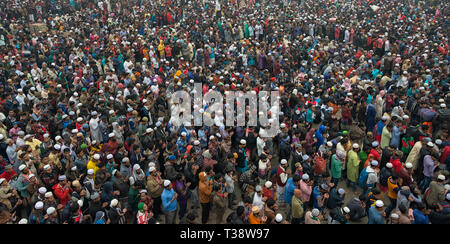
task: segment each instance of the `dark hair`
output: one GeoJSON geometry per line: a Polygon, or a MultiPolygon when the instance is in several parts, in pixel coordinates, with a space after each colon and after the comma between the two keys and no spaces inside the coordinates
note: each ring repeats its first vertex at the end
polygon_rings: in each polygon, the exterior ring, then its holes
{"type": "Polygon", "coordinates": [[[267,200],[267,206],[270,207],[271,207],[276,203],[275,200],[274,200],[271,198],[267,200]]]}
{"type": "Polygon", "coordinates": [[[300,175],[296,174],[295,176],[294,174],[293,181],[295,182],[299,182],[301,179],[300,175]]]}
{"type": "Polygon", "coordinates": [[[176,180],[181,180],[182,178],[182,174],[178,173],[176,176],[176,180]]]}
{"type": "Polygon", "coordinates": [[[407,209],[405,205],[404,204],[400,204],[398,207],[398,209],[399,209],[401,213],[406,214],[407,213],[407,209]]]}
{"type": "Polygon", "coordinates": [[[210,166],[208,166],[205,168],[205,172],[207,172],[211,171],[212,167],[210,166]]]}
{"type": "Polygon", "coordinates": [[[243,206],[238,206],[236,210],[237,215],[240,216],[244,213],[245,209],[243,206]]]}
{"type": "Polygon", "coordinates": [[[417,203],[416,204],[416,209],[421,210],[425,209],[425,205],[421,202],[417,203]]]}
{"type": "Polygon", "coordinates": [[[245,196],[244,199],[244,203],[252,203],[253,202],[251,197],[249,196],[245,196]]]}
{"type": "Polygon", "coordinates": [[[372,190],[372,194],[377,195],[381,193],[381,191],[379,189],[375,188],[373,189],[372,190]]]}

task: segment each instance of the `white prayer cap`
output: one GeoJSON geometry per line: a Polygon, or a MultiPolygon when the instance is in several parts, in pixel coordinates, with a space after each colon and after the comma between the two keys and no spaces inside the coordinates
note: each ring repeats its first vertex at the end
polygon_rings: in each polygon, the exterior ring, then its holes
{"type": "Polygon", "coordinates": [[[46,212],[47,212],[48,215],[54,214],[53,213],[57,210],[53,207],[49,207],[46,212]]]}
{"type": "Polygon", "coordinates": [[[428,141],[427,146],[432,147],[434,147],[434,143],[430,142],[429,143],[428,141]]]}
{"type": "Polygon", "coordinates": [[[40,194],[45,194],[47,191],[48,190],[44,187],[40,187],[38,190],[40,194]]]}
{"type": "Polygon", "coordinates": [[[150,167],[149,170],[149,172],[153,172],[157,170],[156,169],[155,167],[150,167]]]}
{"type": "Polygon", "coordinates": [[[58,135],[58,136],[55,137],[55,140],[58,141],[61,139],[62,139],[62,137],[58,135]]]}
{"type": "Polygon", "coordinates": [[[112,201],[111,199],[110,207],[114,207],[113,208],[117,206],[118,202],[118,200],[117,199],[113,199],[112,201]]]}
{"type": "Polygon", "coordinates": [[[42,201],[38,201],[37,203],[36,201],[35,208],[36,209],[38,210],[42,209],[44,205],[42,201]]]}
{"type": "Polygon", "coordinates": [[[400,218],[399,217],[399,215],[395,213],[392,213],[391,216],[391,218],[396,219],[400,218]]]}
{"type": "Polygon", "coordinates": [[[380,208],[384,206],[384,202],[381,200],[377,200],[375,204],[376,206],[380,208]]]}
{"type": "Polygon", "coordinates": [[[27,165],[23,164],[19,166],[19,171],[21,171],[25,169],[27,167],[25,166],[27,165]]]}
{"type": "Polygon", "coordinates": [[[377,147],[379,145],[378,141],[373,141],[372,143],[372,147],[377,147]]]}
{"type": "Polygon", "coordinates": [[[60,150],[61,148],[61,146],[59,144],[55,144],[54,147],[55,150],[60,150]]]}
{"type": "Polygon", "coordinates": [[[283,220],[283,218],[281,214],[279,212],[275,217],[275,221],[279,223],[283,220]]]}
{"type": "Polygon", "coordinates": [[[108,137],[109,135],[109,139],[110,138],[114,137],[116,135],[113,133],[109,133],[108,137]]]}
{"type": "Polygon", "coordinates": [[[302,179],[304,180],[308,180],[309,179],[309,175],[305,173],[305,174],[302,175],[302,179]]]}
{"type": "Polygon", "coordinates": [[[374,160],[372,160],[371,163],[371,165],[376,167],[377,165],[378,167],[378,161],[374,160]]]}
{"type": "Polygon", "coordinates": [[[246,140],[245,139],[241,139],[240,142],[241,145],[246,145],[246,140]]]}
{"type": "Polygon", "coordinates": [[[266,189],[267,188],[270,188],[272,186],[272,182],[271,181],[267,181],[265,184],[266,189]]]}
{"type": "Polygon", "coordinates": [[[82,117],[78,117],[77,120],[77,122],[80,122],[84,119],[82,117]]]}
{"type": "Polygon", "coordinates": [[[73,166],[71,169],[71,171],[76,171],[77,170],[77,166],[73,166]]]}
{"type": "Polygon", "coordinates": [[[77,129],[73,129],[71,132],[74,134],[77,134],[78,132],[78,130],[77,129]]]}
{"type": "Polygon", "coordinates": [[[26,218],[22,218],[18,223],[19,224],[28,224],[28,220],[26,218]]]}
{"type": "Polygon", "coordinates": [[[93,158],[96,160],[99,160],[100,158],[100,154],[94,154],[93,158]]]}
{"type": "Polygon", "coordinates": [[[122,162],[128,162],[129,160],[129,158],[128,157],[124,157],[122,160],[122,162]]]}
{"type": "Polygon", "coordinates": [[[187,136],[187,133],[186,132],[182,132],[181,135],[182,137],[187,136]]]}
{"type": "Polygon", "coordinates": [[[320,213],[319,209],[315,208],[311,211],[312,216],[315,217],[317,217],[321,214],[320,213]]]}
{"type": "Polygon", "coordinates": [[[285,159],[282,159],[280,163],[282,164],[286,164],[289,162],[285,159]]]}
{"type": "Polygon", "coordinates": [[[353,146],[353,148],[358,149],[359,147],[360,146],[356,143],[354,143],[353,146]]]}
{"type": "Polygon", "coordinates": [[[444,181],[446,179],[444,175],[440,174],[439,174],[437,178],[439,180],[444,181]]]}
{"type": "Polygon", "coordinates": [[[413,164],[409,162],[408,161],[405,165],[406,168],[409,169],[413,167],[413,164]]]}
{"type": "Polygon", "coordinates": [[[48,164],[47,164],[42,168],[45,170],[47,170],[51,168],[52,167],[48,164]]]}
{"type": "Polygon", "coordinates": [[[49,198],[49,197],[53,196],[53,193],[50,191],[45,193],[45,198],[49,198]]]}
{"type": "Polygon", "coordinates": [[[4,178],[0,178],[0,184],[1,184],[7,179],[4,178]]]}
{"type": "Polygon", "coordinates": [[[66,180],[66,176],[64,175],[62,175],[58,177],[58,180],[61,181],[66,180]]]}
{"type": "Polygon", "coordinates": [[[107,157],[107,159],[112,159],[113,157],[113,155],[112,154],[108,154],[107,157]]]}
{"type": "Polygon", "coordinates": [[[170,185],[171,184],[170,180],[165,180],[164,183],[164,187],[166,187],[170,185]]]}
{"type": "Polygon", "coordinates": [[[344,207],[343,210],[345,213],[349,214],[350,213],[350,209],[348,207],[344,207]]]}
{"type": "Polygon", "coordinates": [[[89,169],[87,172],[88,175],[90,175],[94,174],[94,169],[89,169]]]}
{"type": "Polygon", "coordinates": [[[386,166],[388,168],[392,168],[393,167],[392,163],[387,163],[386,166]]]}
{"type": "Polygon", "coordinates": [[[283,128],[287,127],[286,126],[286,124],[285,123],[281,123],[280,127],[283,128]]]}

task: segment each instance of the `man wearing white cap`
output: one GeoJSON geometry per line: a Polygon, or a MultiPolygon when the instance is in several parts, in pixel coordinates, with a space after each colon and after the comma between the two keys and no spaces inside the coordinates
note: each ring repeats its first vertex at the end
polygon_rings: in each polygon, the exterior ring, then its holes
{"type": "Polygon", "coordinates": [[[378,181],[378,178],[379,168],[377,168],[378,164],[378,161],[374,160],[372,160],[367,167],[362,170],[359,176],[358,183],[358,184],[363,190],[363,194],[366,195],[375,185],[378,181]]]}
{"type": "Polygon", "coordinates": [[[277,202],[280,207],[281,205],[281,204],[285,203],[284,200],[285,187],[287,183],[288,178],[288,174],[286,171],[288,167],[288,163],[286,159],[282,159],[279,165],[277,166],[276,171],[276,180],[277,188],[276,186],[277,194],[277,202]]]}
{"type": "Polygon", "coordinates": [[[58,213],[55,207],[48,207],[46,211],[46,215],[44,216],[45,220],[45,224],[58,224],[60,223],[58,215],[58,213]]]}
{"type": "Polygon", "coordinates": [[[358,180],[359,174],[359,166],[360,162],[359,153],[360,149],[359,144],[355,143],[352,145],[352,149],[348,152],[347,173],[347,188],[351,185],[354,192],[356,192],[356,184],[358,180]]]}
{"type": "Polygon", "coordinates": [[[103,141],[103,137],[101,132],[100,129],[100,123],[101,121],[99,117],[98,119],[98,113],[95,111],[94,110],[91,114],[91,118],[89,122],[89,124],[91,135],[91,139],[94,140],[101,142],[103,141]]]}
{"type": "Polygon", "coordinates": [[[446,178],[443,174],[439,174],[436,179],[431,182],[429,186],[429,190],[427,196],[426,194],[425,200],[428,205],[429,209],[435,209],[442,208],[441,203],[445,198],[448,191],[449,190],[445,189],[444,184],[446,180],[446,178]]]}
{"type": "Polygon", "coordinates": [[[45,219],[44,217],[45,213],[43,211],[44,203],[41,201],[39,201],[34,204],[34,207],[28,219],[29,220],[29,224],[43,224],[45,223],[45,219]]]}
{"type": "Polygon", "coordinates": [[[96,173],[100,168],[98,166],[99,163],[100,165],[100,158],[101,158],[100,154],[97,153],[92,156],[92,157],[89,161],[86,167],[87,167],[88,171],[89,169],[93,169],[94,171],[94,177],[96,173]]]}
{"type": "Polygon", "coordinates": [[[170,181],[166,179],[163,183],[164,189],[161,195],[162,207],[163,205],[163,210],[165,217],[165,224],[176,224],[177,204],[177,194],[174,190],[170,181]]]}
{"type": "Polygon", "coordinates": [[[73,189],[71,187],[71,182],[68,181],[65,175],[60,175],[58,178],[59,183],[54,186],[53,185],[53,190],[61,205],[62,203],[63,207],[65,204],[71,200],[71,194],[73,193],[73,189]]]}
{"type": "Polygon", "coordinates": [[[247,155],[246,148],[246,140],[242,139],[241,138],[239,145],[238,157],[236,160],[237,165],[238,177],[238,179],[240,175],[248,169],[247,155]]]}
{"type": "Polygon", "coordinates": [[[369,212],[368,224],[384,224],[384,219],[386,215],[385,211],[384,210],[384,202],[381,200],[377,200],[374,206],[370,207],[369,212]]]}

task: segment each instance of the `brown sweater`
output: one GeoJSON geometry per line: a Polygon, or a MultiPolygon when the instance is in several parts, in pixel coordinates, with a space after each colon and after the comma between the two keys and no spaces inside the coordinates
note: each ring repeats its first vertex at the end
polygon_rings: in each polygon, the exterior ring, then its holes
{"type": "Polygon", "coordinates": [[[199,186],[198,191],[200,203],[208,203],[211,201],[211,197],[212,189],[213,185],[209,182],[208,181],[207,177],[205,172],[200,172],[199,175],[199,186]]]}

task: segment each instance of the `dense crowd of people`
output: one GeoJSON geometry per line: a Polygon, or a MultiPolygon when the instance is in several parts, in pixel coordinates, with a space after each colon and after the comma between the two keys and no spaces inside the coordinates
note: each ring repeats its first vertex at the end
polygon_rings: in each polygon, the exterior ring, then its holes
{"type": "Polygon", "coordinates": [[[349,223],[388,224],[435,224],[450,223],[450,190],[449,90],[448,1],[401,0],[395,1],[371,0],[282,1],[194,0],[26,0],[22,1],[4,0],[0,5],[0,224],[173,224],[177,223],[282,224],[345,224],[349,223]],[[204,100],[201,107],[192,105],[192,109],[218,122],[212,126],[194,126],[194,121],[176,127],[170,117],[174,108],[172,93],[183,90],[193,95],[195,83],[201,83],[203,95],[212,89],[223,94],[227,91],[261,92],[278,91],[279,114],[272,114],[279,122],[279,131],[275,137],[266,137],[268,126],[229,126],[224,124],[225,109],[231,101],[223,105],[223,110],[205,112],[212,102],[204,100]]]}

